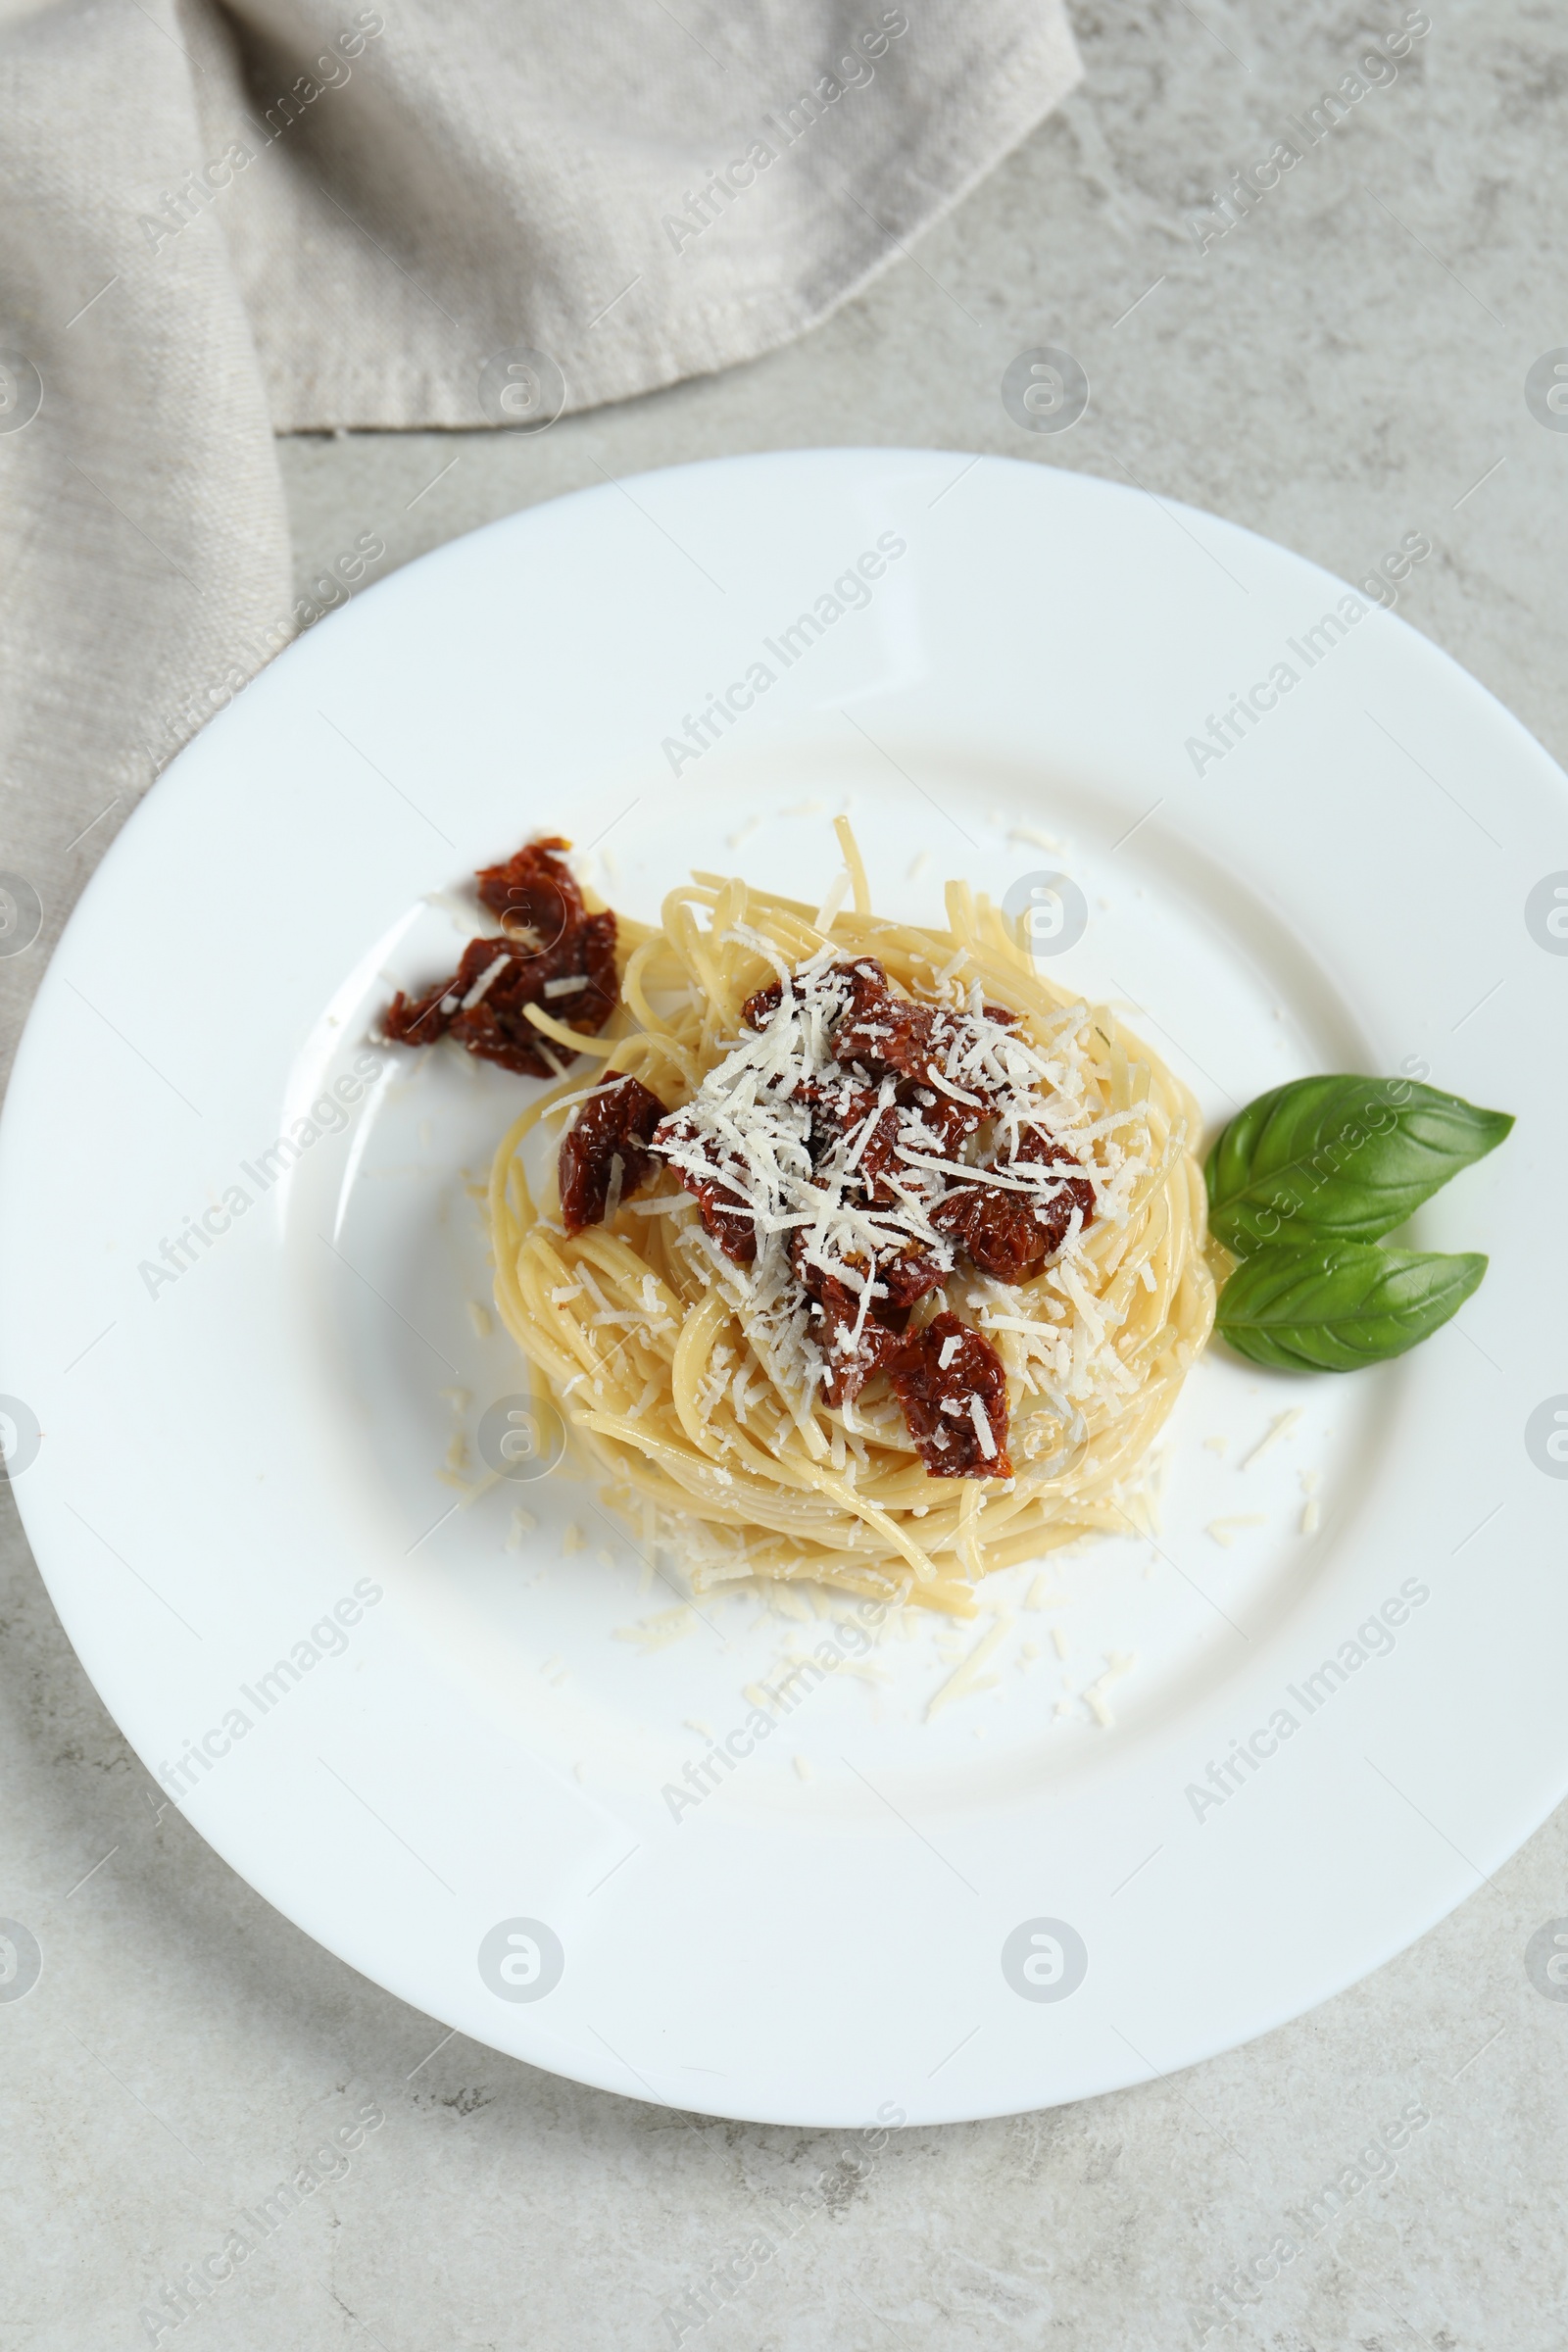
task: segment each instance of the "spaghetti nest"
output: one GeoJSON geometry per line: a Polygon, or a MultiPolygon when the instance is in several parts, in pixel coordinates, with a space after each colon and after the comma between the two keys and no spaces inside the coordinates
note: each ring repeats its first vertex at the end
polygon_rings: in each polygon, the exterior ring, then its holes
{"type": "Polygon", "coordinates": [[[528,1015],[543,1036],[641,1081],[671,1113],[690,1103],[744,1034],[743,1006],[770,982],[816,959],[873,957],[900,994],[954,1014],[1003,1011],[1030,1058],[1045,1119],[1094,1189],[1094,1208],[1031,1279],[1003,1283],[960,1262],[913,1308],[912,1330],[955,1311],[994,1348],[1005,1373],[1011,1477],[932,1476],[885,1378],[833,1404],[822,1374],[748,1267],[716,1248],[693,1193],[662,1162],[651,1187],[622,1202],[617,1183],[606,1220],[569,1235],[562,1219],[555,1164],[561,1122],[595,1090],[569,1077],[523,1111],[499,1146],[488,1191],[498,1311],[553,1396],[590,1468],[648,1545],[670,1549],[697,1591],[745,1577],[803,1580],[966,1612],[979,1578],[1093,1534],[1131,1531],[1136,1473],[1211,1327],[1213,1308],[1194,1099],[1106,1010],[1074,999],[1041,977],[1001,911],[960,882],[947,886],[945,930],[875,917],[854,839],[840,823],[855,901],[821,909],[704,872],[666,898],[657,930],[620,919],[621,1003],[604,1035],[589,1041],[537,1008],[528,1015]]]}

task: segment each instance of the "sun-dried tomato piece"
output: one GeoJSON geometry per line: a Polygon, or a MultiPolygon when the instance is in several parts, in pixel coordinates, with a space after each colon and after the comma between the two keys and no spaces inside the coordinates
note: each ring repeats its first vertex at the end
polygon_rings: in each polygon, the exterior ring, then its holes
{"type": "Polygon", "coordinates": [[[1086,1179],[1068,1180],[1049,1199],[985,1182],[983,1171],[977,1171],[976,1181],[958,1186],[930,1212],[933,1225],[962,1248],[977,1268],[999,1282],[1014,1286],[1034,1278],[1061,1247],[1077,1207],[1086,1225],[1092,1213],[1093,1196],[1086,1179]]]}
{"type": "MultiPolygon", "coordinates": [[[[879,1252],[873,1275],[873,1296],[858,1340],[854,1337],[860,1322],[860,1287],[809,1257],[810,1229],[798,1227],[791,1235],[790,1253],[793,1270],[812,1299],[811,1333],[819,1348],[825,1367],[824,1396],[833,1406],[855,1397],[872,1373],[884,1367],[901,1339],[913,1303],[943,1280],[942,1269],[915,1247],[879,1252]]],[[[849,1262],[848,1272],[858,1278],[865,1275],[867,1260],[858,1257],[849,1262]]]]}
{"type": "Polygon", "coordinates": [[[764,1028],[781,1002],[783,991],[781,981],[775,980],[748,997],[742,1008],[742,1023],[756,1032],[764,1028]]]}
{"type": "Polygon", "coordinates": [[[886,1302],[877,1301],[883,1318],[901,1328],[909,1308],[919,1299],[941,1285],[948,1270],[913,1243],[900,1250],[879,1251],[875,1281],[885,1286],[888,1294],[886,1302]]]}
{"type": "MultiPolygon", "coordinates": [[[[930,1212],[933,1225],[961,1248],[980,1271],[1004,1284],[1017,1285],[1038,1275],[1060,1237],[1053,1244],[1030,1196],[978,1179],[956,1189],[930,1212]]],[[[1060,1221],[1064,1233],[1067,1216],[1060,1221]]]]}
{"type": "Polygon", "coordinates": [[[849,985],[843,1017],[853,1020],[890,993],[885,966],[874,956],[865,955],[834,963],[830,968],[833,974],[843,977],[849,985]]]}
{"type": "Polygon", "coordinates": [[[400,992],[383,1017],[383,1033],[393,1042],[421,1046],[449,1033],[468,1052],[520,1074],[544,1078],[561,1073],[561,1050],[544,1041],[525,1015],[531,1004],[580,1034],[598,1034],[618,1001],[614,912],[586,913],[575,880],[550,851],[567,845],[558,839],[528,845],[505,865],[480,870],[480,898],[508,923],[507,936],[468,942],[454,977],[413,1002],[400,992]]]}
{"type": "Polygon", "coordinates": [[[836,1151],[855,1157],[851,1178],[858,1178],[865,1199],[878,1207],[893,1206],[898,1196],[888,1177],[906,1178],[898,1153],[907,1114],[896,1101],[881,1106],[878,1089],[861,1086],[852,1080],[842,1080],[819,1090],[812,1105],[810,1148],[816,1165],[836,1151]]]}
{"type": "Polygon", "coordinates": [[[629,1199],[640,1187],[656,1163],[648,1147],[660,1122],[665,1115],[665,1105],[635,1077],[627,1075],[589,1098],[562,1142],[558,1157],[558,1176],[563,1221],[568,1236],[604,1221],[617,1162],[620,1169],[618,1199],[629,1199]]]}
{"type": "Polygon", "coordinates": [[[504,863],[477,870],[479,902],[499,916],[509,931],[532,935],[520,943],[537,953],[546,951],[587,917],[581,891],[569,869],[554,853],[571,846],[564,837],[547,837],[528,843],[504,863]]]}
{"type": "Polygon", "coordinates": [[[901,1088],[912,1096],[912,1106],[926,1135],[911,1131],[908,1139],[909,1147],[929,1155],[956,1160],[962,1144],[984,1124],[988,1107],[965,1102],[928,1085],[901,1088]]]}
{"type": "Polygon", "coordinates": [[[382,1015],[382,1032],[389,1042],[416,1046],[426,1045],[445,1035],[471,980],[508,947],[504,940],[473,941],[465,952],[456,975],[419,997],[411,999],[400,990],[382,1015]]]}
{"type": "MultiPolygon", "coordinates": [[[[1054,1136],[1042,1124],[1024,1123],[1020,1125],[1012,1156],[1018,1162],[1051,1167],[1059,1167],[1081,1171],[1082,1165],[1067,1146],[1054,1136]]],[[[1093,1205],[1093,1191],[1086,1178],[1081,1178],[1089,1206],[1093,1205]]]]}
{"type": "Polygon", "coordinates": [[[1094,1216],[1094,1190],[1073,1153],[1042,1128],[1025,1127],[1012,1157],[992,1162],[998,1173],[1062,1169],[1062,1176],[1052,1188],[1029,1194],[986,1181],[988,1167],[977,1168],[972,1181],[959,1184],[931,1212],[931,1222],[962,1248],[979,1270],[1004,1283],[1015,1286],[1036,1276],[1061,1246],[1077,1211],[1081,1230],[1088,1227],[1094,1216]]]}
{"type": "Polygon", "coordinates": [[[681,1156],[698,1152],[700,1140],[694,1127],[680,1111],[662,1120],[650,1145],[654,1155],[666,1161],[680,1185],[697,1199],[702,1225],[723,1252],[736,1263],[749,1264],[756,1260],[758,1245],[755,1218],[748,1204],[747,1172],[741,1162],[723,1171],[706,1163],[695,1167],[681,1165],[681,1156]]]}
{"type": "MultiPolygon", "coordinates": [[[[871,1004],[887,993],[885,968],[873,957],[861,957],[853,962],[837,962],[827,966],[827,976],[848,983],[844,992],[847,1009],[852,1016],[857,1005],[871,1004]]],[[[775,979],[753,993],[742,1005],[743,1024],[758,1032],[766,1027],[783,999],[783,983],[775,979]]]]}
{"type": "MultiPolygon", "coordinates": [[[[861,1291],[858,1285],[808,1258],[809,1230],[798,1227],[790,1238],[790,1255],[793,1269],[810,1298],[809,1327],[824,1366],[823,1396],[833,1407],[853,1400],[898,1344],[908,1310],[890,1312],[887,1298],[873,1297],[861,1325],[861,1291]]],[[[852,1269],[858,1276],[864,1273],[863,1261],[852,1269]]]]}
{"type": "Polygon", "coordinates": [[[457,1030],[470,1051],[477,1051],[472,1039],[511,1044],[499,1031],[493,1041],[482,1022],[485,1000],[514,980],[512,944],[505,938],[471,940],[464,951],[455,974],[414,1002],[399,993],[383,1016],[383,1033],[392,1041],[420,1047],[457,1030]]]}
{"type": "Polygon", "coordinates": [[[890,1076],[923,1082],[933,1052],[931,1034],[937,1009],[897,996],[888,989],[882,967],[869,957],[852,968],[852,998],[834,1032],[833,1051],[840,1064],[858,1066],[874,1079],[890,1076]]]}
{"type": "Polygon", "coordinates": [[[400,992],[383,1016],[383,1032],[392,1042],[421,1046],[449,1033],[468,1052],[519,1074],[544,1077],[561,1074],[562,1054],[526,1019],[525,1006],[538,1004],[566,1025],[586,1035],[600,1031],[619,997],[614,951],[614,915],[608,912],[584,917],[578,931],[542,956],[519,953],[508,937],[468,942],[453,977],[413,1002],[400,992]],[[548,995],[548,983],[570,978],[579,984],[548,995]]]}
{"type": "Polygon", "coordinates": [[[824,1369],[823,1394],[828,1404],[838,1407],[858,1396],[868,1378],[884,1364],[890,1352],[901,1344],[901,1334],[869,1313],[858,1339],[855,1335],[859,1318],[860,1295],[842,1280],[814,1267],[805,1269],[805,1285],[811,1299],[810,1330],[821,1353],[824,1369]]]}
{"type": "Polygon", "coordinates": [[[600,1032],[618,1002],[614,914],[609,910],[589,915],[546,952],[513,962],[470,1014],[460,1014],[453,1024],[454,1034],[471,1053],[540,1076],[559,1073],[564,1049],[543,1039],[527,1020],[524,1007],[534,1004],[568,1028],[589,1036],[600,1032]]]}
{"type": "Polygon", "coordinates": [[[1014,1171],[1027,1165],[1062,1171],[1061,1179],[1051,1200],[1041,1204],[1041,1213],[1049,1236],[1048,1254],[1054,1251],[1065,1238],[1075,1209],[1080,1216],[1080,1230],[1087,1230],[1096,1214],[1094,1187],[1071,1151],[1043,1128],[1030,1125],[1022,1128],[1012,1159],[996,1163],[1014,1171]]]}
{"type": "Polygon", "coordinates": [[[989,1342],[951,1312],[939,1312],[921,1331],[907,1335],[888,1360],[887,1371],[927,1472],[936,1478],[1009,1479],[1013,1474],[1007,1451],[1008,1412],[1004,1367],[989,1342]]]}

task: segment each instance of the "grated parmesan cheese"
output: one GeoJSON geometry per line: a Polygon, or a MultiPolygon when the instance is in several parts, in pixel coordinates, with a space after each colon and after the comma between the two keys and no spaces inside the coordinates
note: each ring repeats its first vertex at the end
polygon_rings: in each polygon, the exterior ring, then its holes
{"type": "Polygon", "coordinates": [[[1244,1514],[1217,1518],[1207,1524],[1205,1531],[1221,1547],[1229,1548],[1234,1543],[1237,1533],[1248,1528],[1266,1524],[1265,1514],[1244,1514]]]}
{"type": "Polygon", "coordinates": [[[1085,1689],[1082,1695],[1102,1730],[1113,1728],[1115,1722],[1104,1693],[1108,1688],[1127,1674],[1137,1662],[1136,1653],[1127,1654],[1106,1652],[1107,1661],[1105,1669],[1096,1682],[1085,1689]]]}
{"type": "Polygon", "coordinates": [[[1050,1578],[1047,1572],[1042,1570],[1033,1578],[1024,1606],[1032,1611],[1037,1611],[1054,1606],[1067,1605],[1071,1598],[1071,1594],[1049,1590],[1050,1578]]]}
{"type": "Polygon", "coordinates": [[[482,1000],[501,972],[514,958],[509,951],[503,951],[487,966],[461,1000],[460,1010],[469,1010],[482,1000]]]}
{"type": "MultiPolygon", "coordinates": [[[[855,1414],[845,1412],[825,1439],[808,1407],[827,1371],[790,1248],[858,1296],[862,1327],[877,1294],[869,1259],[913,1247],[946,1274],[955,1266],[955,1247],[930,1219],[955,1185],[972,1181],[972,1167],[952,1155],[917,1105],[900,1103],[891,1207],[858,1199],[857,1167],[880,1117],[895,1105],[895,1090],[886,1082],[835,1150],[811,1158],[811,1101],[840,1096],[847,1108],[863,1081],[832,1058],[833,1027],[849,999],[844,951],[825,946],[793,972],[762,935],[738,922],[718,937],[751,948],[779,974],[783,1000],[761,1030],[747,1029],[681,1110],[679,1132],[663,1155],[680,1175],[712,1186],[750,1215],[758,1237],[757,1258],[745,1267],[727,1258],[694,1214],[684,1218],[674,1247],[743,1314],[751,1350],[791,1413],[808,1452],[847,1478],[865,1464],[855,1414]]],[[[986,1181],[1047,1205],[1070,1180],[1056,1163],[1007,1160],[1026,1128],[1062,1141],[1093,1187],[1101,1224],[1125,1222],[1154,1174],[1145,1108],[1084,1119],[1080,1006],[1029,1036],[987,1014],[978,979],[964,1002],[937,1006],[926,1074],[932,1095],[994,1104],[1001,1168],[987,1165],[986,1181]]],[[[1080,1407],[1135,1392],[1140,1376],[1121,1361],[1113,1344],[1125,1311],[1094,1294],[1079,1273],[1081,1223],[1075,1215],[1052,1272],[1058,1298],[1029,1298],[999,1286],[979,1292],[982,1330],[1003,1335],[1004,1361],[1029,1394],[1043,1394],[1032,1364],[1045,1374],[1074,1444],[1083,1426],[1080,1407]]],[[[684,1188],[676,1199],[631,1205],[657,1213],[696,1205],[684,1188]]],[[[732,1389],[727,1366],[724,1387],[743,1418],[750,1372],[732,1389]]],[[[935,976],[938,995],[965,958],[959,954],[935,976]]],[[[701,1408],[710,1415],[720,1392],[716,1387],[701,1408]]]]}
{"type": "Polygon", "coordinates": [[[1320,1509],[1316,1491],[1320,1482],[1320,1472],[1315,1469],[1302,1469],[1299,1473],[1299,1481],[1304,1498],[1299,1523],[1299,1533],[1309,1535],[1317,1532],[1320,1524],[1320,1509]]]}
{"type": "Polygon", "coordinates": [[[1244,1459],[1241,1465],[1242,1469],[1249,1469],[1267,1454],[1276,1444],[1292,1434],[1302,1418],[1301,1408],[1293,1408],[1275,1417],[1266,1434],[1244,1459]]]}
{"type": "Polygon", "coordinates": [[[804,1595],[785,1584],[779,1582],[768,1594],[768,1605],[775,1614],[800,1622],[810,1622],[813,1614],[804,1595]]]}
{"type": "Polygon", "coordinates": [[[642,1655],[649,1655],[667,1647],[693,1632],[698,1621],[694,1611],[683,1605],[631,1625],[613,1629],[612,1638],[636,1645],[642,1655]]]}
{"type": "Polygon", "coordinates": [[[929,1699],[923,1720],[929,1722],[944,1708],[963,1696],[977,1694],[981,1690],[994,1687],[997,1677],[981,1677],[981,1670],[1005,1639],[1012,1626],[1011,1613],[999,1616],[995,1625],[979,1641],[929,1699]]]}

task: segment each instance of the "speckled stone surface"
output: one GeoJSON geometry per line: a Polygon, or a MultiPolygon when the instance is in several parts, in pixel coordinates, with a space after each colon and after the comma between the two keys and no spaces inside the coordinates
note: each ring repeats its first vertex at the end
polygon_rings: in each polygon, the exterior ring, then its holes
{"type": "MultiPolygon", "coordinates": [[[[0,2348],[42,2352],[202,2342],[241,2352],[701,2346],[703,2352],[869,2352],[877,2347],[1250,2345],[1553,2352],[1568,2339],[1562,2192],[1568,2162],[1568,2001],[1543,1997],[1524,1965],[1530,1936],[1568,1908],[1568,1815],[1560,1814],[1451,1918],[1363,1984],[1254,2044],[1170,2080],[1069,2109],[886,2140],[688,2118],[533,2074],[410,2012],[309,1942],[229,1873],[170,1808],[117,1735],[60,1634],[6,1497],[0,1673],[0,1910],[37,1936],[44,1973],[23,2000],[0,2000],[0,2348]],[[336,2175],[270,2220],[260,2205],[342,2126],[352,2144],[316,2168],[336,2175]],[[763,2230],[774,2248],[742,2284],[706,2285],[763,2230]],[[256,2248],[218,2284],[231,2231],[256,2248]]],[[[380,571],[490,517],[591,482],[718,453],[824,443],[943,444],[1080,467],[1215,510],[1359,580],[1411,531],[1434,552],[1400,586],[1398,609],[1487,683],[1560,758],[1568,744],[1561,529],[1568,439],[1526,406],[1526,371],[1568,333],[1562,240],[1568,19],[1540,0],[1433,6],[1434,26],[1317,141],[1291,128],[1403,17],[1397,7],[1130,0],[1075,9],[1088,85],[914,254],[810,339],[761,364],[525,438],[449,434],[285,442],[303,593],[367,531],[386,541],[380,571]],[[1060,437],[1020,432],[998,394],[1008,361],[1042,343],[1071,349],[1094,385],[1089,414],[1060,437]],[[1306,152],[1226,227],[1214,194],[1287,139],[1306,152]]]]}

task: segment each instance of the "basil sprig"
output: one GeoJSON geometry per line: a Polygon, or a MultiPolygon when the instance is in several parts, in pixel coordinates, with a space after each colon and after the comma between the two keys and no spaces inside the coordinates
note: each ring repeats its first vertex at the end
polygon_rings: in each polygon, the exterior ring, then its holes
{"type": "Polygon", "coordinates": [[[1374,1246],[1458,1172],[1500,1145],[1514,1123],[1508,1114],[1482,1109],[1411,1080],[1334,1075],[1293,1082],[1259,1098],[1228,1124],[1210,1152],[1206,1169],[1210,1229],[1239,1261],[1221,1289],[1215,1326],[1238,1352],[1260,1364],[1287,1370],[1348,1371],[1402,1353],[1444,1324],[1481,1283],[1486,1256],[1384,1250],[1374,1246]]]}
{"type": "Polygon", "coordinates": [[[1480,1253],[1447,1254],[1387,1250],[1370,1243],[1327,1243],[1314,1246],[1274,1246],[1238,1264],[1222,1289],[1216,1322],[1225,1339],[1242,1354],[1262,1365],[1290,1371],[1348,1371],[1400,1354],[1436,1331],[1479,1286],[1489,1261],[1480,1253]]]}
{"type": "Polygon", "coordinates": [[[1294,1082],[1261,1096],[1229,1123],[1210,1154],[1206,1171],[1211,1231],[1234,1254],[1246,1258],[1266,1244],[1299,1242],[1309,1235],[1372,1242],[1402,1223],[1451,1177],[1501,1144],[1514,1123],[1509,1115],[1480,1108],[1411,1080],[1326,1075],[1294,1082]]]}

